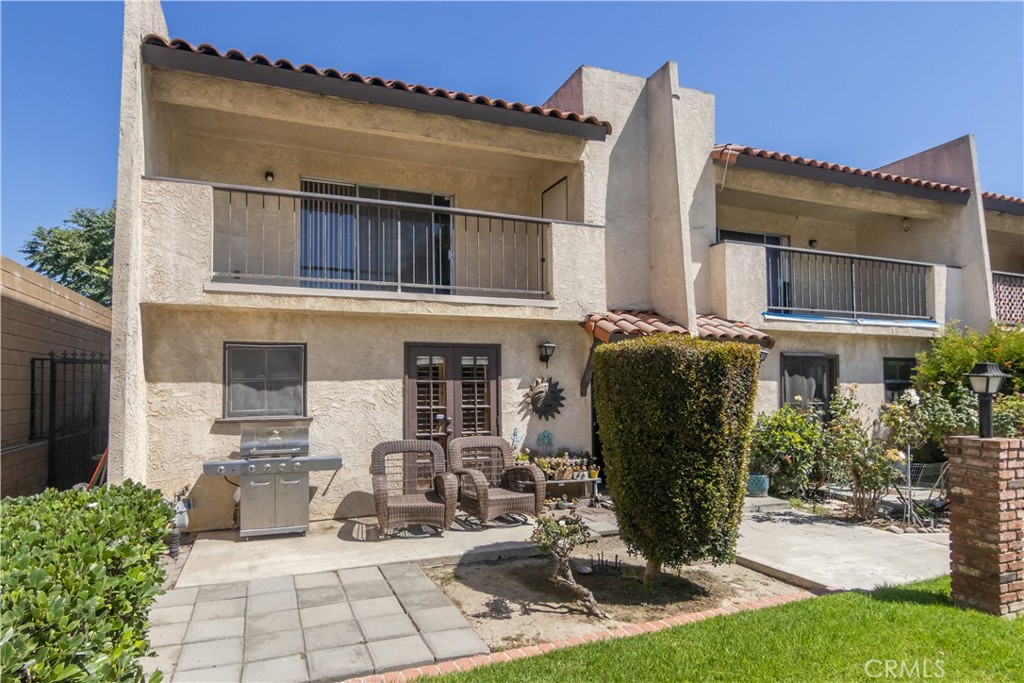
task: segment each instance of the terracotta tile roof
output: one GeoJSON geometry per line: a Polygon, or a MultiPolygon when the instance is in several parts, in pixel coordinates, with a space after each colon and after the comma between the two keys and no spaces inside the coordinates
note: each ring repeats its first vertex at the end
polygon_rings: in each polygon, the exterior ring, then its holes
{"type": "MultiPolygon", "coordinates": [[[[609,342],[613,337],[630,336],[644,336],[657,333],[689,334],[687,328],[652,311],[627,310],[617,310],[604,313],[591,314],[582,324],[586,332],[600,341],[609,342]]],[[[742,322],[726,320],[710,314],[697,314],[697,332],[702,338],[756,343],[765,348],[772,348],[775,342],[774,338],[742,322]]]]}
{"type": "Polygon", "coordinates": [[[731,144],[714,145],[711,154],[712,159],[733,163],[741,155],[788,162],[805,166],[892,182],[924,188],[945,191],[960,194],[970,194],[970,189],[961,186],[907,177],[894,174],[862,169],[773,151],[731,144]]]}
{"type": "Polygon", "coordinates": [[[1000,201],[1015,204],[1024,204],[1024,198],[1015,197],[1010,195],[998,194],[990,192],[982,192],[983,199],[987,199],[1000,201]]]}
{"type": "Polygon", "coordinates": [[[231,49],[222,53],[215,47],[206,43],[195,46],[180,38],[168,39],[155,34],[148,34],[141,40],[144,44],[161,46],[197,54],[207,55],[290,71],[349,81],[371,86],[448,99],[550,117],[603,127],[611,135],[612,125],[593,116],[584,116],[578,113],[491,98],[484,96],[408,83],[398,80],[389,80],[375,76],[365,76],[352,72],[342,72],[332,68],[320,69],[310,64],[295,65],[287,59],[272,60],[260,53],[249,57],[237,49],[231,49]]]}

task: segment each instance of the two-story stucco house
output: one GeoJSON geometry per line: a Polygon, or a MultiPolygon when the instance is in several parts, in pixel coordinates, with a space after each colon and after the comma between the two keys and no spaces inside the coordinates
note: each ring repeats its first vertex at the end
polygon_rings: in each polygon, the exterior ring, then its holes
{"type": "MultiPolygon", "coordinates": [[[[1013,198],[982,199],[972,141],[967,137],[871,173],[714,143],[714,97],[681,87],[672,62],[647,79],[583,66],[541,107],[363,76],[169,39],[159,3],[126,5],[117,206],[110,478],[142,481],[170,495],[186,489],[195,501],[192,529],[228,528],[232,523],[232,484],[202,474],[202,462],[232,453],[245,424],[308,425],[312,451],[342,453],[346,465],[337,473],[313,473],[312,518],[363,516],[373,511],[368,463],[372,446],[386,439],[498,434],[531,447],[546,443],[577,450],[595,449],[589,385],[591,347],[633,334],[667,331],[758,343],[764,351],[758,409],[767,411],[796,396],[825,399],[836,382],[857,382],[876,407],[906,374],[905,365],[947,319],[983,327],[997,312],[992,270],[1024,273],[1024,204],[1013,198]],[[540,420],[522,405],[525,390],[542,375],[560,382],[566,402],[554,419],[540,420]],[[546,363],[539,355],[544,343],[557,345],[546,363]]],[[[1004,298],[1020,308],[1021,275],[1005,277],[1004,298]]]]}

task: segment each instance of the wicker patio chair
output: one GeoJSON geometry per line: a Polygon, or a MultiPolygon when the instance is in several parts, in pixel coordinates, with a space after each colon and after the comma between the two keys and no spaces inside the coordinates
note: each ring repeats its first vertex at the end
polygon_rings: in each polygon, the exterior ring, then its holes
{"type": "Polygon", "coordinates": [[[449,470],[459,476],[459,497],[460,507],[483,524],[501,515],[512,514],[537,516],[542,512],[545,495],[545,475],[536,465],[516,465],[513,460],[511,444],[499,437],[463,437],[452,439],[448,445],[449,470]],[[532,482],[533,490],[529,490],[526,482],[532,482]]]}
{"type": "Polygon", "coordinates": [[[400,528],[415,523],[435,526],[441,535],[449,528],[455,515],[458,495],[458,481],[455,475],[447,471],[443,448],[435,442],[427,440],[400,440],[379,443],[371,453],[371,470],[375,505],[381,535],[391,535],[400,528]]]}

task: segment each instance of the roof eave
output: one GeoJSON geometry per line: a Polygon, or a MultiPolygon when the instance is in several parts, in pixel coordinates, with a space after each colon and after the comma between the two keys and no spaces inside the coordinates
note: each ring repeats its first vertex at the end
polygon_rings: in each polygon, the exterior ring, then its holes
{"type": "Polygon", "coordinates": [[[1010,201],[997,197],[983,197],[982,200],[984,210],[1010,214],[1024,216],[1024,203],[1010,201]]]}
{"type": "Polygon", "coordinates": [[[149,65],[219,77],[358,101],[503,125],[602,141],[608,136],[605,126],[513,110],[484,106],[475,103],[430,96],[305,73],[269,67],[244,61],[191,52],[153,44],[145,43],[141,46],[143,62],[149,65]]]}
{"type": "MultiPolygon", "coordinates": [[[[930,188],[868,176],[841,172],[823,168],[801,164],[779,159],[772,159],[746,154],[736,154],[728,163],[735,166],[832,183],[942,202],[965,205],[969,200],[969,194],[964,192],[955,192],[934,188],[930,188]]],[[[727,164],[723,160],[715,159],[716,163],[727,164]]]]}

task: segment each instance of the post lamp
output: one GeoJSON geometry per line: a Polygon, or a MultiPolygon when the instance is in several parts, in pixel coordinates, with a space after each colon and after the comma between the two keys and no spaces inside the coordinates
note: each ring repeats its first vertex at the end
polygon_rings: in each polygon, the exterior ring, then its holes
{"type": "Polygon", "coordinates": [[[551,342],[545,342],[539,345],[539,352],[540,350],[539,359],[545,363],[546,368],[550,360],[553,355],[557,345],[551,342]]]}
{"type": "Polygon", "coordinates": [[[979,436],[983,438],[991,438],[993,434],[992,411],[993,397],[1000,389],[1004,381],[1008,376],[1000,370],[997,364],[989,362],[978,362],[970,373],[965,374],[969,381],[971,388],[978,396],[978,404],[979,436]]]}

